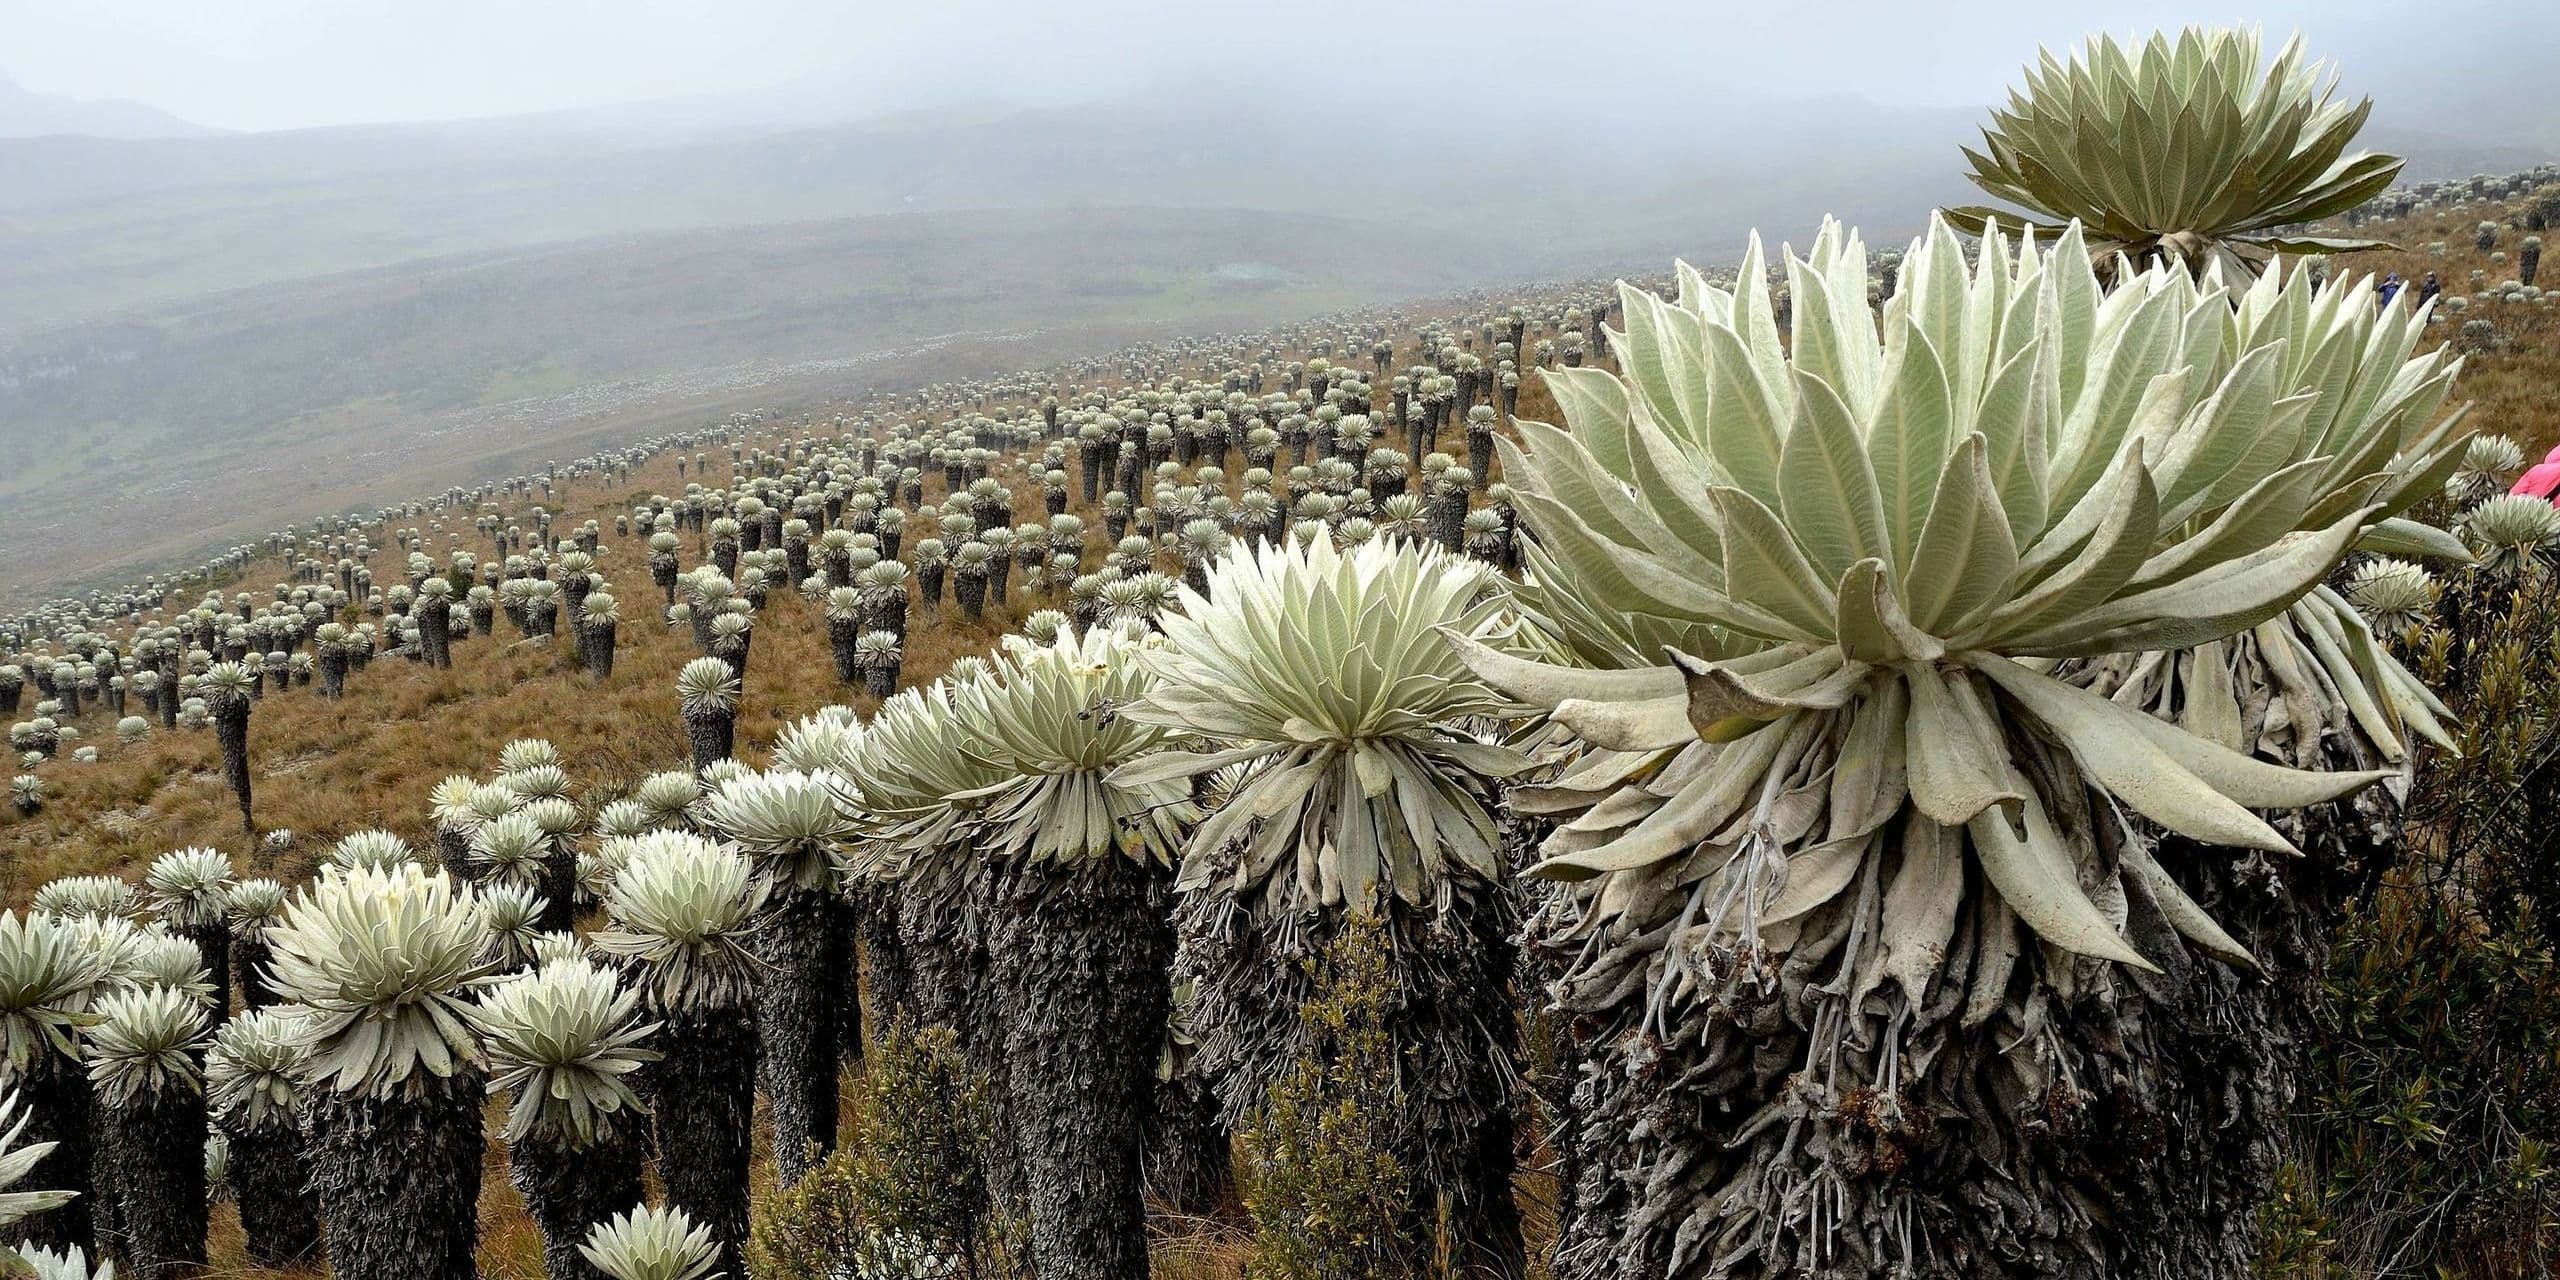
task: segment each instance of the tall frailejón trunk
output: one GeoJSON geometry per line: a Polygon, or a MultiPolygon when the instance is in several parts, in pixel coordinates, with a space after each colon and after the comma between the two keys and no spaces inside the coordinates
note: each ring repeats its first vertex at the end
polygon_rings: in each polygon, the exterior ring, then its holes
{"type": "Polygon", "coordinates": [[[311,1173],[303,1136],[289,1124],[277,1123],[229,1132],[231,1154],[226,1168],[250,1258],[259,1267],[274,1270],[303,1266],[319,1256],[321,1234],[318,1207],[309,1186],[311,1173]]]}
{"type": "Polygon", "coordinates": [[[644,1202],[643,1170],[648,1154],[645,1130],[626,1122],[606,1131],[595,1143],[581,1147],[554,1130],[539,1129],[514,1145],[509,1158],[509,1178],[543,1235],[545,1272],[549,1280],[610,1280],[580,1253],[579,1247],[593,1226],[644,1202]]]}
{"type": "Polygon", "coordinates": [[[322,1089],[309,1101],[306,1119],[313,1187],[324,1213],[330,1272],[338,1280],[476,1280],[477,1213],[484,1149],[482,1080],[468,1070],[446,1078],[414,1076],[384,1096],[322,1089]]]}
{"type": "MultiPolygon", "coordinates": [[[[1403,1114],[1388,1119],[1391,1145],[1411,1181],[1410,1234],[1427,1240],[1443,1220],[1460,1275],[1515,1280],[1526,1273],[1526,1249],[1511,1180],[1516,1167],[1513,1093],[1519,1077],[1517,1020],[1511,991],[1516,913],[1508,894],[1487,885],[1454,891],[1446,908],[1429,912],[1395,900],[1383,906],[1393,1014],[1387,1029],[1410,1101],[1403,1114]]],[[[1321,960],[1345,925],[1335,916],[1281,920],[1213,893],[1187,894],[1175,912],[1182,950],[1175,974],[1195,984],[1194,1022],[1202,1034],[1196,1068],[1211,1082],[1231,1128],[1246,1121],[1284,1070],[1309,1055],[1313,1034],[1298,1013],[1321,990],[1321,960]]]]}
{"type": "Polygon", "coordinates": [[[1169,871],[1117,855],[1063,862],[1008,861],[992,870],[989,971],[1003,1008],[1001,1054],[1014,1143],[1030,1197],[1032,1262],[1044,1280],[1137,1280],[1148,1273],[1142,1189],[1144,1134],[1170,1000],[1169,871]]]}
{"type": "Polygon", "coordinates": [[[784,1184],[795,1182],[835,1148],[842,1011],[851,996],[852,948],[846,908],[830,887],[783,886],[771,897],[755,945],[765,968],[756,991],[759,1079],[769,1103],[776,1173],[784,1184]]]}
{"type": "Polygon", "coordinates": [[[646,1071],[659,1164],[667,1202],[711,1229],[721,1244],[721,1269],[733,1276],[744,1275],[743,1250],[749,1219],[749,1182],[758,1039],[751,1006],[709,1008],[672,1014],[657,1034],[654,1047],[664,1056],[646,1071]]]}

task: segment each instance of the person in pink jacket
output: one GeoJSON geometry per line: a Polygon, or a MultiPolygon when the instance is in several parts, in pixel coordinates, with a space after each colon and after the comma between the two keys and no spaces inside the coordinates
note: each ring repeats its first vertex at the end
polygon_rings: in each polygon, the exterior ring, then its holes
{"type": "Polygon", "coordinates": [[[2555,447],[2542,462],[2526,470],[2511,489],[2511,493],[2551,500],[2560,488],[2560,447],[2555,447]]]}

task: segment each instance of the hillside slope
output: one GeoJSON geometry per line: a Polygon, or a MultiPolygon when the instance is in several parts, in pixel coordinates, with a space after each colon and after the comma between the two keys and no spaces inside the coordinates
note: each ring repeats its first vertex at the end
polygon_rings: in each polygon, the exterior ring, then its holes
{"type": "Polygon", "coordinates": [[[917,215],[633,237],[339,276],[218,296],[160,317],[81,325],[0,347],[0,447],[14,462],[0,477],[0,605],[31,600],[202,555],[278,525],[489,479],[671,425],[694,425],[748,405],[810,403],[903,378],[981,375],[1133,340],[1449,291],[1495,273],[1497,257],[1466,240],[1317,215],[1098,208],[917,215]]]}

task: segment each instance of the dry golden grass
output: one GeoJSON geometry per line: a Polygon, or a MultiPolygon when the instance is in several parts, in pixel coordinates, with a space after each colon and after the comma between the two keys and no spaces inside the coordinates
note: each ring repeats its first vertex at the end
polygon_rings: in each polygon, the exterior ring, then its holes
{"type": "MultiPolygon", "coordinates": [[[[2440,341],[2454,342],[2466,320],[2486,318],[2499,327],[2506,340],[2497,349],[2471,355],[2452,401],[2474,403],[2468,424],[2478,432],[2510,435],[2526,447],[2531,462],[2560,441],[2560,313],[2534,304],[2475,304],[2463,315],[2445,315],[2432,329],[2440,341]]],[[[2436,273],[2448,296],[2471,293],[2470,272],[2483,271],[2490,286],[2517,277],[2514,248],[2527,232],[2505,227],[2506,209],[2477,205],[2464,211],[2425,211],[2406,219],[2367,224],[2363,233],[2391,240],[2398,247],[2342,259],[2356,271],[2377,275],[2397,271],[2413,291],[2430,271],[2436,273]],[[2502,222],[2499,245],[2511,259],[2502,266],[2474,246],[2472,229],[2484,218],[2502,222]],[[2438,241],[2445,243],[2445,257],[2432,257],[2424,247],[2438,241]]],[[[2560,283],[2560,227],[2544,235],[2549,244],[2541,278],[2545,289],[2560,283]]]]}
{"type": "MultiPolygon", "coordinates": [[[[688,631],[663,625],[661,592],[649,584],[644,534],[615,537],[612,523],[639,498],[728,482],[726,447],[704,447],[710,473],[679,472],[674,452],[655,457],[622,482],[580,481],[552,495],[501,502],[505,515],[531,528],[526,512],[541,504],[562,536],[593,518],[605,529],[596,564],[623,606],[615,671],[608,682],[588,678],[568,640],[526,643],[499,614],[495,633],[456,643],[449,670],[382,656],[347,677],[343,699],[327,702],[311,687],[269,693],[253,710],[249,733],[254,815],[259,832],[291,831],[293,849],[272,858],[245,842],[211,731],[159,730],[130,746],[118,743],[105,706],[86,707],[59,760],[42,768],[49,803],[33,817],[0,807],[0,903],[22,903],[38,885],[65,874],[134,874],[161,852],[196,845],[229,851],[247,872],[298,882],[332,841],[352,831],[382,826],[428,848],[427,791],[450,773],[488,774],[506,741],[542,737],[558,746],[584,800],[613,795],[649,772],[685,765],[688,750],[672,692],[676,670],[699,654],[688,631]],[[100,761],[83,767],[67,758],[77,745],[96,746],[100,761]]],[[[755,628],[736,738],[741,759],[757,765],[781,728],[827,704],[872,708],[858,687],[836,683],[820,609],[787,584],[775,583],[755,628]]],[[[931,682],[961,656],[986,653],[1033,611],[1063,605],[1063,597],[1027,597],[1017,568],[1010,597],[969,622],[947,596],[939,611],[912,606],[900,687],[931,682]]],[[[476,511],[456,508],[394,523],[425,531],[425,551],[440,563],[451,548],[490,557],[492,545],[472,529],[476,511]]],[[[1013,525],[1046,520],[1039,483],[1017,460],[999,475],[1014,493],[1013,525]]],[[[258,559],[220,590],[262,597],[291,574],[281,558],[258,559]]],[[[406,581],[407,553],[384,532],[368,566],[378,587],[406,581]]],[[[1078,499],[1069,508],[1086,521],[1088,567],[1110,550],[1099,509],[1078,499]]],[[[1519,415],[1551,419],[1555,407],[1536,376],[1523,378],[1519,415]]],[[[681,560],[687,569],[706,560],[701,534],[685,531],[681,560]]],[[[943,501],[939,473],[927,475],[927,502],[943,501]]],[[[1233,454],[1226,485],[1234,493],[1242,459],[1233,454]]],[[[1387,378],[1372,384],[1378,407],[1388,402],[1387,378]]],[[[796,427],[758,441],[770,445],[798,436],[796,427]]],[[[1397,343],[1400,359],[1415,355],[1409,333],[1397,343]]],[[[1464,461],[1463,435],[1441,437],[1464,461]]],[[[911,396],[882,399],[911,413],[911,396]]]]}
{"type": "MultiPolygon", "coordinates": [[[[212,733],[161,729],[129,747],[114,740],[112,715],[86,713],[77,725],[102,758],[91,766],[61,760],[44,768],[50,802],[34,817],[0,816],[0,899],[18,901],[56,875],[134,871],[161,852],[193,844],[224,849],[251,870],[294,882],[308,873],[310,858],[348,831],[385,826],[425,848],[427,790],[448,773],[488,773],[502,744],[519,737],[545,737],[560,747],[571,774],[590,790],[612,792],[655,770],[684,765],[688,752],[672,693],[675,672],[698,653],[689,632],[660,623],[660,594],[648,584],[643,540],[611,536],[612,519],[633,493],[680,492],[671,457],[634,474],[632,490],[577,487],[552,504],[566,530],[593,516],[608,528],[598,561],[625,606],[614,675],[601,683],[586,675],[569,643],[525,643],[500,616],[496,636],[477,635],[456,645],[450,670],[381,656],[347,678],[344,698],[330,703],[309,687],[270,693],[256,704],[249,727],[254,811],[260,832],[291,831],[294,849],[277,859],[246,846],[212,733]]],[[[837,686],[818,609],[778,586],[755,629],[738,731],[741,755],[753,764],[783,726],[825,704],[844,701],[867,710],[858,688],[837,686]]],[[[983,652],[1030,610],[1019,594],[971,624],[947,603],[940,615],[917,611],[904,664],[908,681],[930,680],[963,653],[983,652]]],[[[401,582],[406,554],[394,546],[371,560],[377,583],[401,582]]],[[[271,561],[254,566],[235,591],[283,580],[285,568],[271,561]]],[[[468,512],[455,521],[468,534],[468,512]]]]}

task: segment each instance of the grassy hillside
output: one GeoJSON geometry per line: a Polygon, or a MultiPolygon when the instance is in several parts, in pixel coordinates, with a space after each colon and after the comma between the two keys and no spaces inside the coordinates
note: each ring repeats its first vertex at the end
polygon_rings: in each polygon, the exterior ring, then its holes
{"type": "Polygon", "coordinates": [[[986,374],[1051,357],[1098,352],[1135,337],[1305,316],[1350,305],[1445,292],[1488,275],[1495,259],[1468,242],[1331,217],[1211,211],[1089,209],[903,216],[636,237],[357,273],[222,295],[151,317],[70,327],[0,349],[0,539],[0,602],[16,604],[201,556],[281,524],[497,477],[669,425],[692,425],[744,406],[816,402],[898,380],[986,374]]]}
{"type": "MultiPolygon", "coordinates": [[[[456,644],[453,667],[442,671],[387,655],[349,676],[343,700],[326,702],[307,688],[269,691],[251,714],[253,788],[260,839],[246,840],[212,734],[159,730],[132,744],[115,741],[112,715],[84,715],[77,743],[98,748],[99,763],[46,765],[47,807],[31,816],[0,808],[0,904],[22,905],[37,885],[60,875],[133,869],[169,848],[196,844],[229,852],[244,872],[300,883],[335,839],[358,829],[390,828],[419,848],[433,848],[426,791],[448,774],[485,772],[508,740],[540,736],[558,745],[588,810],[622,794],[646,774],[685,763],[688,743],[673,700],[675,671],[699,653],[688,630],[663,626],[642,538],[609,532],[637,498],[730,479],[725,447],[706,447],[711,469],[679,471],[680,453],[661,453],[621,483],[572,483],[542,503],[564,530],[592,518],[607,527],[597,567],[626,603],[614,675],[600,682],[585,675],[571,646],[527,641],[509,627],[456,644]]],[[[738,726],[739,758],[760,767],[783,726],[832,702],[869,714],[876,701],[834,680],[822,614],[815,603],[777,585],[759,616],[738,726]]],[[[1297,331],[1284,330],[1135,349],[1013,380],[1011,392],[942,398],[940,412],[965,403],[987,412],[1030,411],[1041,387],[1111,385],[1173,373],[1212,378],[1268,349],[1304,358],[1297,331]]],[[[900,686],[931,682],[959,658],[987,652],[1032,612],[1058,602],[1023,592],[1018,575],[1012,596],[971,622],[951,602],[912,613],[900,686]]],[[[541,1240],[506,1177],[503,1146],[491,1143],[482,1194],[480,1268],[490,1280],[540,1280],[541,1240]]],[[[1155,1214],[1154,1274],[1172,1280],[1238,1280],[1243,1233],[1235,1219],[1155,1214]]],[[[248,1264],[233,1211],[222,1209],[214,1224],[214,1275],[270,1275],[248,1264]]],[[[403,522],[425,530],[433,548],[473,545],[472,508],[453,508],[403,522]]],[[[1039,485],[1015,460],[997,472],[1014,492],[1014,522],[1044,518],[1039,485]]],[[[282,559],[258,559],[224,589],[260,591],[292,572],[282,559]]],[[[1535,1230],[1552,1195],[1544,1172],[1524,1172],[1522,1194],[1535,1230]]],[[[366,563],[380,583],[400,581],[407,553],[388,544],[366,563]]],[[[856,399],[844,411],[912,409],[912,390],[856,399]]],[[[1517,406],[1524,416],[1553,416],[1553,403],[1532,378],[1517,406]]],[[[809,424],[789,421],[758,439],[767,444],[798,437],[809,424]]],[[[1072,507],[1101,539],[1102,512],[1078,500],[1072,507]]],[[[1395,336],[1400,363],[1420,355],[1407,328],[1395,336]]],[[[687,567],[705,558],[698,534],[684,534],[687,567]]],[[[522,497],[500,504],[514,518],[535,504],[522,497]]],[[[938,475],[927,484],[928,501],[944,497],[938,475]]],[[[923,380],[916,365],[899,365],[901,379],[923,380]]],[[[1382,409],[1389,395],[1383,379],[1374,387],[1382,409]]],[[[770,1170],[758,1160],[760,1194],[770,1170]]]]}

